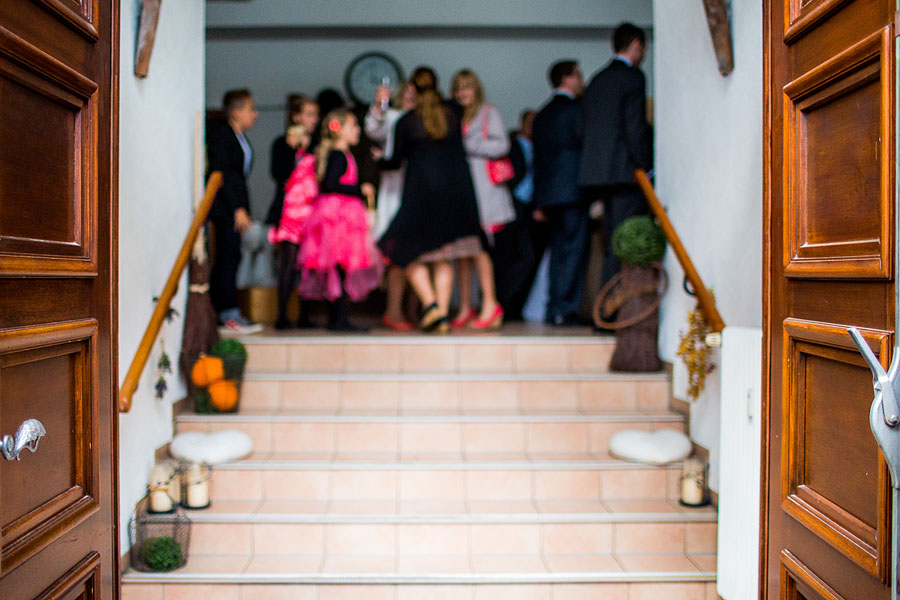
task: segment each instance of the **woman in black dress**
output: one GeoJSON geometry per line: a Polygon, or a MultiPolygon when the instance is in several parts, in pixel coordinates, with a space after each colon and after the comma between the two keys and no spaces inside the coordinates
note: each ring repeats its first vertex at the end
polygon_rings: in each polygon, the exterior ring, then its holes
{"type": "Polygon", "coordinates": [[[447,316],[453,283],[453,259],[477,256],[486,249],[486,242],[480,224],[474,189],[461,135],[459,111],[442,101],[438,93],[436,76],[431,68],[419,67],[411,79],[418,93],[416,109],[400,119],[396,127],[394,152],[390,160],[379,163],[383,169],[396,169],[406,160],[406,174],[400,207],[378,244],[383,253],[395,264],[405,268],[408,280],[425,308],[421,324],[423,330],[446,332],[449,327],[447,316]],[[433,270],[434,281],[432,285],[428,266],[433,270]]]}

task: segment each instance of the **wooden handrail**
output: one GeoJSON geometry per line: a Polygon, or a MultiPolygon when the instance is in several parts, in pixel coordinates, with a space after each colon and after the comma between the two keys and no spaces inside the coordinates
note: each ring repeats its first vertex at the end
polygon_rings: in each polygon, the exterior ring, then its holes
{"type": "Polygon", "coordinates": [[[717,309],[713,296],[705,286],[672,224],[653,187],[645,171],[638,168],[635,172],[635,179],[645,196],[650,208],[660,225],[669,243],[676,255],[696,295],[702,312],[713,332],[719,333],[724,329],[725,324],[717,309]]]}
{"type": "Polygon", "coordinates": [[[138,385],[139,380],[169,309],[172,300],[177,290],[179,281],[190,257],[192,248],[206,218],[215,197],[222,185],[222,173],[217,171],[211,174],[206,186],[203,199],[196,211],[189,230],[162,292],[159,297],[149,323],[126,375],[119,393],[119,412],[128,412],[131,407],[133,395],[138,385]]]}

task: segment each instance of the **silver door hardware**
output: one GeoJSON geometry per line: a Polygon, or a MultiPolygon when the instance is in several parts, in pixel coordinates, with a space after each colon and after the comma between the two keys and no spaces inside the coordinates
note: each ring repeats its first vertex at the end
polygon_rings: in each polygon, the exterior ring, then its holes
{"type": "Polygon", "coordinates": [[[20,460],[20,453],[25,449],[29,449],[32,453],[36,452],[40,438],[46,435],[46,430],[42,423],[36,419],[28,419],[21,424],[16,432],[15,437],[7,435],[2,438],[2,446],[0,446],[0,451],[5,459],[10,461],[15,460],[20,460]]]}

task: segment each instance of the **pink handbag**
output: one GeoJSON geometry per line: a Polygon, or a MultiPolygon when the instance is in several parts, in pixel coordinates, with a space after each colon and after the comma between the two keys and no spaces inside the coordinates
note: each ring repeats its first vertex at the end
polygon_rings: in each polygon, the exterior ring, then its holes
{"type": "MultiPolygon", "coordinates": [[[[486,169],[488,177],[492,184],[499,185],[511,180],[516,176],[514,170],[510,157],[506,156],[498,159],[486,159],[486,169]]],[[[489,105],[485,107],[482,117],[482,135],[485,140],[489,138],[488,131],[488,122],[487,113],[492,107],[489,105]]]]}

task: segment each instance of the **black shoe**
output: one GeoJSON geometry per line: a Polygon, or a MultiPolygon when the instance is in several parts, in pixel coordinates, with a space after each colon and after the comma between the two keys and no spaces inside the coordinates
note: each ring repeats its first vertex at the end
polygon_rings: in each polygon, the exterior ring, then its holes
{"type": "Polygon", "coordinates": [[[577,315],[571,314],[573,315],[557,315],[553,318],[547,319],[547,323],[553,326],[560,327],[577,327],[590,325],[577,315]]]}
{"type": "Polygon", "coordinates": [[[294,328],[292,324],[288,319],[284,317],[279,317],[274,324],[274,328],[277,330],[286,330],[294,328]]]}
{"type": "Polygon", "coordinates": [[[333,323],[329,323],[326,328],[329,331],[353,333],[365,333],[369,332],[369,328],[356,326],[346,320],[333,323]]]}
{"type": "Polygon", "coordinates": [[[296,325],[296,329],[313,329],[317,326],[309,318],[307,314],[302,314],[296,325]]]}

